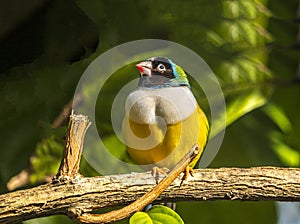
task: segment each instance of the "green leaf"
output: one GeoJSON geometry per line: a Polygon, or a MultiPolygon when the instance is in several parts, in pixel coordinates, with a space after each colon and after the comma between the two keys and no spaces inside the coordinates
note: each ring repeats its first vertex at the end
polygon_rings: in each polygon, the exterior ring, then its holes
{"type": "Polygon", "coordinates": [[[173,210],[168,207],[160,205],[155,205],[150,209],[148,213],[150,216],[153,222],[153,224],[161,224],[165,223],[180,224],[184,224],[184,223],[180,216],[173,210]]]}
{"type": "Polygon", "coordinates": [[[151,219],[147,213],[145,212],[137,212],[130,218],[129,223],[132,224],[153,224],[153,223],[151,219]]]}
{"type": "Polygon", "coordinates": [[[61,160],[61,156],[64,146],[64,141],[61,137],[61,131],[66,132],[65,128],[60,128],[62,129],[57,129],[51,133],[49,135],[36,145],[35,151],[35,155],[31,159],[32,173],[30,177],[30,183],[35,184],[39,182],[44,182],[46,177],[50,177],[54,175],[57,171],[61,160]]]}
{"type": "Polygon", "coordinates": [[[214,45],[218,47],[224,44],[225,42],[225,41],[220,35],[213,31],[208,31],[207,34],[207,40],[213,44],[214,45]]]}
{"type": "Polygon", "coordinates": [[[286,143],[284,141],[280,132],[271,132],[270,135],[270,137],[272,141],[272,147],[275,152],[283,163],[289,166],[291,166],[298,167],[300,163],[300,154],[298,150],[294,148],[293,148],[286,143]]]}
{"type": "Polygon", "coordinates": [[[277,105],[270,103],[269,103],[264,107],[262,109],[268,116],[281,130],[282,131],[287,134],[291,132],[292,130],[292,125],[288,118],[285,114],[283,110],[280,109],[277,105]]]}
{"type": "Polygon", "coordinates": [[[225,18],[229,18],[233,19],[234,18],[238,18],[240,15],[240,6],[238,1],[224,1],[222,5],[223,5],[223,14],[225,18]]]}
{"type": "Polygon", "coordinates": [[[231,124],[234,121],[245,114],[265,104],[266,100],[266,97],[259,91],[256,90],[252,91],[246,91],[233,99],[227,104],[227,125],[231,124]]]}
{"type": "Polygon", "coordinates": [[[245,0],[240,2],[241,8],[242,13],[244,17],[251,19],[255,19],[257,17],[258,11],[255,4],[252,0],[250,1],[245,1],[245,0]]]}
{"type": "Polygon", "coordinates": [[[180,216],[173,210],[168,207],[160,205],[155,205],[147,212],[138,212],[133,215],[130,219],[130,224],[163,224],[167,223],[174,224],[184,224],[184,223],[180,216]]]}
{"type": "Polygon", "coordinates": [[[254,28],[253,22],[249,21],[240,21],[239,23],[240,29],[240,33],[243,33],[243,36],[248,43],[253,46],[255,46],[257,42],[257,38],[258,36],[255,29],[254,28]]]}

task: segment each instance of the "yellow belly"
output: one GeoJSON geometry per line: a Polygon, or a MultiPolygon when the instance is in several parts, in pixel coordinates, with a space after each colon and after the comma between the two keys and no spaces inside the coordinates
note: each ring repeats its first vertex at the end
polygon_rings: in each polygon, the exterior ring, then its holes
{"type": "Polygon", "coordinates": [[[154,164],[163,167],[172,168],[192,147],[196,142],[201,148],[201,152],[196,160],[189,166],[194,167],[197,161],[200,157],[206,144],[208,133],[208,123],[205,115],[199,106],[198,106],[194,113],[181,122],[174,124],[167,124],[164,136],[163,130],[156,124],[140,124],[136,123],[129,118],[125,118],[123,124],[123,132],[126,144],[129,145],[128,150],[129,155],[137,164],[144,165],[154,164]],[[151,134],[151,140],[155,146],[146,150],[141,150],[133,147],[137,138],[144,139],[150,136],[151,134]],[[130,128],[135,137],[134,139],[128,130],[130,128]]]}

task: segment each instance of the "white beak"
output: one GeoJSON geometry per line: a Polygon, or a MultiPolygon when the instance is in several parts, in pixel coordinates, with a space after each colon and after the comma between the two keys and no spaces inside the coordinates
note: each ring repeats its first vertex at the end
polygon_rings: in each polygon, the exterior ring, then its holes
{"type": "Polygon", "coordinates": [[[150,61],[143,61],[145,62],[141,62],[137,64],[136,65],[136,66],[139,71],[141,75],[142,77],[142,75],[146,75],[150,77],[152,76],[151,73],[152,65],[150,61]]]}

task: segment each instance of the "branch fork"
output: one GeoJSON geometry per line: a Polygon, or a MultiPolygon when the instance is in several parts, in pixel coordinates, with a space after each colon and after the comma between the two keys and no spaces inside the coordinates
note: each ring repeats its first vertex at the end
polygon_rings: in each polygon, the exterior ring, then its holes
{"type": "MultiPolygon", "coordinates": [[[[170,186],[175,179],[179,176],[179,174],[186,170],[186,168],[199,153],[200,149],[196,144],[186,155],[161,182],[157,184],[154,188],[132,203],[121,209],[116,210],[103,214],[97,214],[85,213],[81,210],[75,207],[73,207],[68,210],[69,216],[75,217],[78,220],[85,223],[107,223],[123,219],[144,208],[148,204],[155,200],[166,188],[170,186]]],[[[74,115],[72,112],[68,128],[65,149],[64,147],[63,157],[57,174],[53,180],[53,182],[69,182],[74,183],[79,182],[82,177],[79,171],[79,167],[85,134],[88,128],[91,124],[87,116],[81,115],[74,115]]]]}

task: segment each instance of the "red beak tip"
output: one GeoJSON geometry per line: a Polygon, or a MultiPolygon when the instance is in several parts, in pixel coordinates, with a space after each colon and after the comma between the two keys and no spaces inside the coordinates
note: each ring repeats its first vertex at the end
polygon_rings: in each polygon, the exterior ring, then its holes
{"type": "Polygon", "coordinates": [[[137,64],[136,66],[139,71],[142,72],[143,72],[143,67],[141,65],[137,64]]]}

